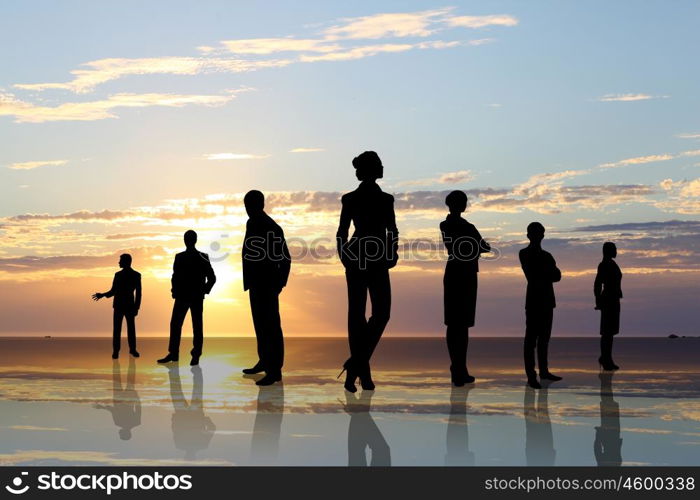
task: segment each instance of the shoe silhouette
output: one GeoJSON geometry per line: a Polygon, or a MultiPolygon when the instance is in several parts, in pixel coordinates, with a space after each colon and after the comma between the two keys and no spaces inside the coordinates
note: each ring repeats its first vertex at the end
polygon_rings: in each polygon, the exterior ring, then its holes
{"type": "Polygon", "coordinates": [[[173,362],[178,362],[179,358],[170,354],[169,354],[162,358],[157,360],[157,363],[162,364],[173,362]]]}
{"type": "Polygon", "coordinates": [[[265,371],[274,378],[282,370],[284,358],[284,340],[279,307],[279,295],[287,283],[291,267],[291,258],[282,228],[265,212],[265,199],[262,192],[252,189],[244,197],[245,208],[248,215],[242,253],[243,281],[244,291],[248,291],[253,322],[256,338],[259,361],[253,368],[244,370],[247,375],[265,371]]]}
{"type": "Polygon", "coordinates": [[[543,250],[541,245],[545,232],[544,226],[538,222],[531,222],[527,228],[527,237],[530,242],[528,246],[520,250],[519,259],[527,281],[527,287],[525,304],[526,316],[526,328],[524,342],[524,362],[528,383],[532,388],[531,380],[536,380],[535,363],[535,349],[537,352],[537,362],[540,373],[549,374],[548,365],[548,345],[550,340],[552,328],[553,312],[556,305],[553,284],[561,280],[561,271],[557,268],[555,260],[550,253],[543,250]]]}
{"type": "Polygon", "coordinates": [[[133,351],[130,351],[130,355],[135,358],[139,358],[140,356],[139,352],[135,350],[131,350],[133,351]]]}
{"type": "Polygon", "coordinates": [[[191,359],[190,366],[195,366],[199,365],[199,356],[193,356],[191,359]]]}
{"type": "Polygon", "coordinates": [[[115,352],[113,352],[111,357],[115,360],[119,358],[119,352],[117,351],[115,352]]]}
{"type": "Polygon", "coordinates": [[[258,386],[269,386],[273,384],[282,380],[282,376],[281,373],[269,373],[255,383],[258,386]]]}
{"type": "Polygon", "coordinates": [[[344,364],[342,370],[338,376],[338,380],[345,372],[346,374],[346,378],[344,384],[345,390],[351,393],[355,393],[357,390],[355,384],[358,377],[353,365],[349,359],[344,364]]]}
{"type": "Polygon", "coordinates": [[[348,333],[350,349],[350,358],[343,367],[349,372],[344,385],[348,392],[354,392],[354,376],[364,376],[366,387],[374,386],[370,375],[364,368],[369,362],[390,318],[391,292],[389,270],[396,265],[398,257],[398,230],[396,225],[393,196],[382,191],[376,181],[383,177],[383,167],[379,156],[374,151],[366,151],[352,160],[360,184],[356,190],[342,196],[342,206],[339,225],[336,236],[338,254],[345,269],[348,294],[348,333]],[[367,319],[366,314],[368,294],[371,302],[371,317],[367,319]],[[354,224],[354,234],[349,238],[350,224],[354,224]]]}
{"type": "Polygon", "coordinates": [[[251,375],[260,373],[264,371],[265,371],[260,361],[258,361],[253,367],[249,368],[244,368],[242,371],[244,374],[251,375]]]}
{"type": "Polygon", "coordinates": [[[563,380],[563,378],[559,376],[555,375],[550,372],[546,372],[544,373],[540,372],[540,379],[543,380],[555,381],[559,381],[563,380]]]}
{"type": "Polygon", "coordinates": [[[476,227],[460,216],[467,209],[468,197],[463,191],[452,191],[444,200],[449,209],[449,213],[444,221],[440,223],[440,230],[448,256],[443,280],[444,294],[444,322],[446,326],[446,340],[451,363],[450,367],[453,384],[458,387],[473,382],[467,372],[467,356],[469,328],[474,326],[477,296],[478,261],[480,254],[490,252],[490,246],[481,236],[476,227]]]}
{"type": "Polygon", "coordinates": [[[527,384],[530,388],[535,389],[541,389],[542,387],[538,380],[535,378],[528,378],[527,384]]]}

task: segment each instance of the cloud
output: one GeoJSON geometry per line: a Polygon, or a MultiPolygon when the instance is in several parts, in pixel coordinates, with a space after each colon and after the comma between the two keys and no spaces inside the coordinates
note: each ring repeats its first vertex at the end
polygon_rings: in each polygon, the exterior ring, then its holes
{"type": "Polygon", "coordinates": [[[78,69],[70,72],[74,77],[72,81],[55,83],[15,84],[14,87],[25,90],[41,91],[52,89],[68,90],[77,93],[85,93],[94,90],[98,85],[128,76],[161,74],[182,75],[190,76],[205,73],[240,73],[254,71],[262,68],[281,67],[288,65],[293,61],[281,59],[259,60],[255,61],[239,59],[188,57],[160,57],[156,58],[107,58],[88,62],[80,65],[88,69],[78,69]]]}
{"type": "Polygon", "coordinates": [[[471,170],[463,170],[441,174],[436,177],[413,180],[399,182],[396,186],[427,186],[437,184],[459,184],[468,182],[474,179],[475,176],[471,170]]]}
{"type": "Polygon", "coordinates": [[[240,160],[263,159],[267,158],[271,155],[262,155],[243,153],[215,153],[205,154],[204,156],[206,160],[240,160]]]}
{"type": "Polygon", "coordinates": [[[679,138],[688,139],[700,139],[700,133],[683,133],[678,135],[679,138]]]}
{"type": "Polygon", "coordinates": [[[628,93],[624,94],[607,94],[596,99],[601,102],[630,102],[646,100],[663,98],[667,98],[670,96],[655,96],[647,94],[639,93],[636,94],[632,93],[628,93]]]}
{"type": "Polygon", "coordinates": [[[342,19],[342,24],[335,25],[325,29],[323,33],[329,40],[342,39],[376,39],[390,37],[426,37],[435,32],[434,24],[442,19],[453,9],[437,9],[432,10],[408,13],[384,13],[361,17],[342,19]]]}
{"type": "Polygon", "coordinates": [[[467,16],[447,17],[445,21],[448,26],[453,27],[476,28],[480,28],[492,26],[505,26],[510,27],[518,25],[519,23],[518,19],[513,16],[504,14],[502,15],[467,16]]]}
{"type": "Polygon", "coordinates": [[[262,38],[252,39],[230,40],[221,41],[220,44],[228,51],[232,53],[243,54],[266,55],[281,52],[329,52],[339,50],[341,46],[334,43],[329,43],[325,40],[321,39],[299,39],[291,37],[283,38],[262,38]]]}
{"type": "Polygon", "coordinates": [[[658,154],[656,155],[652,155],[636,157],[626,159],[615,162],[601,164],[600,167],[603,168],[612,168],[624,166],[643,164],[654,162],[658,162],[671,160],[675,158],[676,156],[669,154],[658,154]]]}
{"type": "Polygon", "coordinates": [[[16,123],[39,123],[57,121],[92,121],[118,117],[113,111],[119,108],[142,108],[155,106],[162,107],[182,107],[188,105],[221,106],[233,100],[239,91],[233,90],[223,95],[189,95],[156,93],[140,94],[123,93],[112,95],[103,100],[65,103],[54,107],[40,106],[16,99],[14,95],[0,92],[0,116],[13,116],[16,123]]]}
{"type": "Polygon", "coordinates": [[[8,168],[18,170],[28,170],[35,169],[40,167],[49,166],[59,166],[67,164],[69,162],[66,160],[45,160],[43,161],[32,161],[26,162],[14,163],[8,166],[8,168]]]}
{"type": "Polygon", "coordinates": [[[326,150],[322,148],[309,148],[301,147],[299,148],[295,148],[290,150],[289,152],[292,153],[304,153],[321,152],[326,150]]]}
{"type": "Polygon", "coordinates": [[[404,52],[416,48],[417,44],[382,44],[380,45],[370,45],[332,52],[319,55],[301,55],[299,59],[301,62],[338,61],[354,60],[368,57],[383,53],[391,53],[404,52]]]}

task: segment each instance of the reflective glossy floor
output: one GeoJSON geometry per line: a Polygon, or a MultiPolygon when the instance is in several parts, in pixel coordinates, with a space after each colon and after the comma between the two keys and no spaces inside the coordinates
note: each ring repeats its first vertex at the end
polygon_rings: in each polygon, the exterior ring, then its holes
{"type": "Polygon", "coordinates": [[[18,339],[0,338],[0,465],[327,465],[332,466],[359,465],[700,465],[700,339],[618,339],[615,348],[619,373],[600,372],[596,364],[598,339],[554,339],[550,347],[552,370],[565,379],[537,392],[525,387],[521,369],[521,341],[517,339],[473,339],[470,345],[470,368],[478,381],[471,387],[452,389],[447,373],[446,352],[442,339],[383,339],[375,356],[376,391],[347,394],[336,377],[347,350],[342,339],[288,339],[284,383],[261,389],[239,371],[255,362],[255,345],[252,339],[207,339],[200,368],[190,369],[188,357],[177,367],[158,366],[154,360],[165,353],[166,339],[140,340],[141,359],[131,359],[123,352],[119,362],[111,361],[110,339],[18,339]]]}

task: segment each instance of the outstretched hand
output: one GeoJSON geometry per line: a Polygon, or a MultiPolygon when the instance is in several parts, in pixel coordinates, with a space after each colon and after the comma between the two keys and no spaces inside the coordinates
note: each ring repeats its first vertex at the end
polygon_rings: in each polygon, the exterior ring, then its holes
{"type": "Polygon", "coordinates": [[[92,299],[95,301],[97,301],[104,297],[104,294],[98,292],[92,295],[92,299]]]}

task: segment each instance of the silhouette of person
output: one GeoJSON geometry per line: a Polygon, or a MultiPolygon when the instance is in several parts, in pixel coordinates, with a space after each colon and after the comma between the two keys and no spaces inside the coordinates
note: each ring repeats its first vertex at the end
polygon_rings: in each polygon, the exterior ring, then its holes
{"type": "Polygon", "coordinates": [[[347,371],[344,387],[349,392],[356,392],[355,381],[359,377],[363,390],[374,390],[375,386],[371,376],[370,359],[390,318],[391,292],[389,269],[396,265],[398,257],[398,230],[396,225],[393,196],[382,191],[376,181],[383,177],[383,166],[376,152],[366,151],[352,160],[360,184],[355,191],[343,195],[339,226],[336,236],[339,257],[345,268],[348,296],[348,331],[350,358],[343,364],[343,371],[347,371]],[[366,319],[367,294],[371,299],[371,317],[366,319]],[[355,227],[352,237],[348,238],[351,221],[355,227]]]}
{"type": "Polygon", "coordinates": [[[251,461],[253,465],[273,465],[277,462],[281,429],[284,411],[284,384],[277,384],[273,386],[263,386],[259,387],[253,433],[251,443],[251,461]]]}
{"type": "Polygon", "coordinates": [[[452,388],[450,400],[451,404],[447,428],[446,445],[445,465],[452,466],[473,466],[475,463],[475,453],[469,450],[469,433],[467,415],[467,403],[468,395],[473,386],[466,386],[458,387],[456,386],[452,388]]]}
{"type": "Polygon", "coordinates": [[[554,449],[552,427],[548,409],[548,393],[547,389],[550,381],[543,381],[542,388],[537,397],[537,403],[535,407],[535,392],[530,385],[525,386],[524,407],[526,430],[526,466],[551,466],[555,465],[556,450],[554,449]]]}
{"type": "Polygon", "coordinates": [[[113,389],[113,401],[112,406],[98,404],[92,405],[97,409],[104,409],[111,413],[114,423],[119,428],[118,433],[121,440],[130,440],[132,436],[132,429],[141,425],[141,404],[139,396],[135,388],[135,362],[133,358],[129,358],[126,386],[124,389],[121,382],[120,366],[118,361],[113,361],[112,371],[113,389]]]}
{"type": "Polygon", "coordinates": [[[207,449],[217,428],[211,418],[205,415],[202,402],[203,396],[203,377],[201,367],[196,365],[191,368],[193,376],[193,385],[191,398],[189,404],[183,394],[180,377],[178,364],[168,365],[168,370],[171,398],[173,406],[172,425],[173,439],[176,448],[185,452],[184,459],[189,460],[196,460],[196,452],[207,449]]]}
{"type": "Polygon", "coordinates": [[[113,297],[113,350],[112,359],[118,359],[121,345],[121,335],[122,321],[126,319],[129,350],[131,356],[140,357],[136,347],[136,336],[135,319],[139,311],[142,297],[141,274],[132,268],[132,258],[130,254],[121,254],[118,265],[122,269],[115,274],[111,290],[102,293],[98,292],[92,295],[93,300],[98,301],[104,297],[113,297]]]}
{"type": "Polygon", "coordinates": [[[368,466],[366,450],[369,448],[371,455],[369,466],[391,466],[391,449],[370,414],[371,408],[371,401],[373,393],[368,391],[363,391],[358,399],[349,391],[345,393],[346,401],[344,409],[350,416],[348,435],[348,466],[368,466]]]}
{"type": "Polygon", "coordinates": [[[193,330],[193,344],[191,365],[196,366],[202,353],[203,339],[203,308],[204,296],[210,292],[216,281],[216,277],[207,254],[198,251],[195,247],[197,240],[197,232],[188,229],[184,234],[185,251],[178,253],[175,257],[171,282],[172,286],[171,291],[174,303],[170,325],[169,353],[163,358],[158,360],[158,363],[167,363],[179,360],[179,352],[183,323],[189,309],[191,317],[193,330]]]}
{"type": "Polygon", "coordinates": [[[545,227],[539,222],[531,222],[527,228],[527,234],[530,244],[519,251],[519,259],[527,281],[527,286],[525,307],[526,313],[526,329],[524,343],[524,363],[529,386],[536,389],[541,388],[535,369],[535,349],[537,349],[537,358],[541,380],[557,381],[563,379],[551,373],[548,366],[548,346],[551,335],[553,316],[553,311],[556,306],[553,283],[561,280],[561,274],[552,255],[541,248],[541,244],[545,233],[545,227]]]}
{"type": "Polygon", "coordinates": [[[619,333],[620,317],[620,300],[622,296],[621,284],[622,272],[614,259],[617,255],[616,245],[610,241],[603,244],[603,259],[598,266],[597,274],[594,283],[595,309],[601,311],[600,332],[600,341],[601,355],[598,361],[604,370],[616,370],[620,367],[614,363],[612,356],[613,338],[619,333]]]}
{"type": "Polygon", "coordinates": [[[600,372],[599,377],[601,382],[600,393],[600,411],[601,425],[595,428],[595,437],[593,447],[596,460],[598,466],[619,466],[623,463],[621,454],[622,444],[620,422],[620,410],[619,405],[614,399],[613,387],[612,386],[613,372],[600,372]]]}
{"type": "Polygon", "coordinates": [[[279,307],[279,295],[287,283],[291,265],[291,259],[282,228],[264,211],[264,195],[260,191],[252,190],[245,195],[244,202],[249,219],[247,223],[242,253],[243,269],[243,290],[248,290],[252,316],[257,342],[258,361],[253,367],[242,370],[247,374],[253,374],[265,371],[266,375],[255,383],[259,385],[270,385],[281,380],[284,354],[284,346],[279,307]]]}
{"type": "Polygon", "coordinates": [[[476,227],[460,216],[467,208],[468,197],[463,191],[452,191],[446,198],[445,202],[449,209],[449,213],[444,221],[440,223],[442,238],[448,254],[443,282],[444,286],[444,322],[446,326],[446,340],[451,363],[450,370],[453,385],[459,386],[474,382],[475,378],[469,374],[467,367],[467,356],[469,328],[474,326],[477,295],[477,285],[478,261],[480,254],[490,252],[490,246],[481,236],[476,227]]]}

